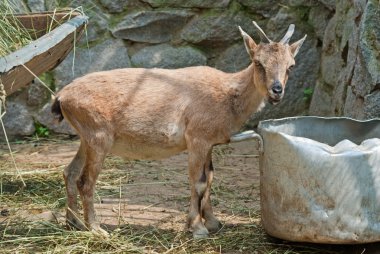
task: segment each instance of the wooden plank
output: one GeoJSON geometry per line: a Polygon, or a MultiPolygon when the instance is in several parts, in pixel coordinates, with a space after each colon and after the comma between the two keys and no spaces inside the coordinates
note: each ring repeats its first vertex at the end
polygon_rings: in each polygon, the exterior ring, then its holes
{"type": "Polygon", "coordinates": [[[84,25],[87,21],[87,17],[79,16],[68,21],[54,30],[17,51],[0,59],[0,82],[2,82],[8,95],[29,84],[34,79],[34,75],[28,70],[30,70],[37,76],[56,67],[69,53],[73,48],[75,39],[78,40],[83,32],[84,25]]]}

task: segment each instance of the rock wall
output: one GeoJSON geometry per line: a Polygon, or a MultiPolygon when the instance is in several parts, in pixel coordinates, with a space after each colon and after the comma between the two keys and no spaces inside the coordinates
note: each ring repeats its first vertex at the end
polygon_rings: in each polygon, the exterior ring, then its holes
{"type": "Polygon", "coordinates": [[[321,59],[321,72],[316,85],[315,92],[310,107],[310,114],[316,115],[339,116],[346,116],[354,118],[363,119],[376,118],[380,117],[380,12],[380,2],[375,0],[360,0],[352,1],[340,0],[336,2],[336,11],[334,16],[329,20],[323,40],[323,45],[321,59]]]}
{"type": "MultiPolygon", "coordinates": [[[[296,30],[292,40],[300,39],[305,33],[309,35],[296,59],[296,67],[291,74],[287,85],[285,99],[275,107],[268,105],[258,114],[254,115],[249,125],[254,126],[259,120],[273,118],[308,114],[325,115],[345,115],[360,118],[375,117],[379,115],[379,50],[379,1],[371,0],[348,0],[293,0],[274,1],[248,0],[86,0],[60,1],[54,0],[13,0],[19,12],[27,9],[33,11],[53,10],[60,3],[69,2],[72,7],[83,6],[85,12],[90,18],[86,37],[77,45],[75,55],[70,54],[65,61],[51,73],[45,74],[44,80],[57,91],[75,78],[90,72],[127,67],[147,67],[176,68],[195,65],[208,65],[227,72],[236,72],[248,66],[250,62],[237,28],[238,24],[245,30],[259,43],[260,39],[251,22],[255,19],[274,41],[282,37],[290,23],[296,24],[296,30]]],[[[49,111],[50,96],[37,85],[33,84],[26,89],[8,98],[8,112],[4,120],[8,131],[12,135],[29,135],[35,132],[35,123],[38,122],[56,132],[74,133],[66,124],[58,126],[53,123],[49,111]]]]}

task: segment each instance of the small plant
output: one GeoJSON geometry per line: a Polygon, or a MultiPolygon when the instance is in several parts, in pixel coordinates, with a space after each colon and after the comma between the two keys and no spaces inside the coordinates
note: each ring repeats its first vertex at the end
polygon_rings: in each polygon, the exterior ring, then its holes
{"type": "Polygon", "coordinates": [[[35,122],[35,136],[40,137],[49,137],[50,133],[49,129],[45,126],[38,122],[35,122]]]}
{"type": "Polygon", "coordinates": [[[303,92],[304,98],[303,96],[304,101],[309,102],[310,102],[312,97],[313,93],[314,92],[312,87],[308,87],[304,88],[303,92]]]}

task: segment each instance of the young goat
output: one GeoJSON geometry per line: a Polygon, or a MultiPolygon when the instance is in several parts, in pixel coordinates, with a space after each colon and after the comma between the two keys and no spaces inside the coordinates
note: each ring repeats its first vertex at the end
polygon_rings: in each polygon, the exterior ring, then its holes
{"type": "Polygon", "coordinates": [[[91,230],[101,233],[106,233],[95,220],[94,201],[93,202],[95,184],[106,155],[111,153],[131,159],[161,159],[187,150],[191,196],[188,225],[195,238],[207,237],[210,232],[218,231],[221,224],[213,213],[210,200],[211,185],[213,180],[212,149],[214,145],[228,143],[232,134],[238,130],[251,114],[261,109],[267,99],[272,105],[280,102],[283,97],[288,75],[295,63],[294,59],[306,37],[290,45],[288,43],[294,30],[294,24],[290,25],[288,30],[281,42],[272,42],[255,22],[253,22],[267,42],[258,44],[239,27],[252,63],[249,67],[237,73],[230,74],[205,66],[191,67],[173,70],[132,68],[122,69],[93,73],[77,79],[59,92],[52,107],[52,111],[61,121],[64,117],[75,129],[80,137],[80,147],[74,159],[64,171],[68,205],[66,217],[67,223],[78,228],[91,230]],[[77,200],[78,190],[82,201],[85,225],[79,219],[77,200]]]}

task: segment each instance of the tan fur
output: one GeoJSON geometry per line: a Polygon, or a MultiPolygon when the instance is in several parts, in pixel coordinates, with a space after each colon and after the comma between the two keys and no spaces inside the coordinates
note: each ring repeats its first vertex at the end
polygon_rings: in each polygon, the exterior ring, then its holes
{"type": "MultiPolygon", "coordinates": [[[[64,171],[68,200],[67,221],[77,227],[105,233],[96,222],[93,201],[95,184],[106,154],[111,153],[131,159],[160,159],[187,150],[189,159],[189,176],[191,188],[191,199],[188,223],[195,237],[204,237],[211,231],[218,231],[220,224],[213,214],[210,199],[210,194],[213,172],[211,157],[212,147],[217,144],[228,143],[232,134],[237,131],[250,115],[260,109],[267,98],[276,96],[275,100],[280,100],[282,96],[271,94],[271,86],[275,80],[279,80],[285,86],[288,74],[287,70],[289,66],[294,64],[294,59],[292,46],[275,43],[256,45],[252,39],[244,33],[244,41],[253,62],[250,66],[241,72],[230,74],[205,66],[191,67],[176,70],[131,68],[93,73],[77,79],[58,93],[57,100],[60,104],[60,109],[64,117],[76,130],[81,140],[81,146],[74,160],[64,171]],[[78,218],[77,189],[81,197],[84,211],[85,225],[81,224],[78,218]]],[[[299,49],[301,43],[297,42],[295,49],[299,49]]]]}

